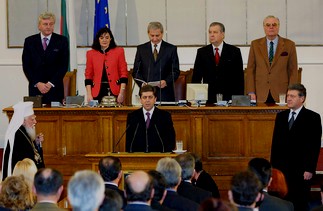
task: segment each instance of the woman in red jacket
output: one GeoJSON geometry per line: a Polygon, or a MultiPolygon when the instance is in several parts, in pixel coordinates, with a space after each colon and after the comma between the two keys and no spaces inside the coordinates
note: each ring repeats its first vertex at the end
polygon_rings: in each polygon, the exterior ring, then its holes
{"type": "Polygon", "coordinates": [[[125,58],[124,49],[116,45],[114,38],[110,29],[106,27],[102,27],[97,33],[92,45],[92,49],[87,52],[86,56],[85,83],[87,95],[87,101],[93,100],[97,100],[100,102],[103,96],[113,95],[117,98],[117,102],[121,104],[124,102],[125,98],[126,85],[128,81],[128,75],[127,64],[125,58]]]}

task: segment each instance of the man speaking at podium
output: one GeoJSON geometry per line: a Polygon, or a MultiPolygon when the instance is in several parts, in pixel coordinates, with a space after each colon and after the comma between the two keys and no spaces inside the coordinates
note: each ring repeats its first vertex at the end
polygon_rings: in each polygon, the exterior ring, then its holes
{"type": "Polygon", "coordinates": [[[127,119],[126,144],[126,152],[171,152],[175,147],[175,132],[172,120],[171,115],[168,111],[161,110],[155,107],[156,99],[157,99],[155,87],[150,85],[146,85],[141,88],[139,94],[142,108],[134,111],[128,114],[127,119]]]}

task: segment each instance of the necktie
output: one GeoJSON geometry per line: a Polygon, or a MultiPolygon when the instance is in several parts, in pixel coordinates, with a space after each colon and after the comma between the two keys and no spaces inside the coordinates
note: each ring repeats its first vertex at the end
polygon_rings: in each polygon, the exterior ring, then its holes
{"type": "Polygon", "coordinates": [[[150,113],[148,112],[146,112],[147,117],[146,122],[146,128],[148,128],[150,123],[150,113]]]}
{"type": "Polygon", "coordinates": [[[157,49],[157,45],[155,43],[154,48],[154,52],[153,53],[155,62],[157,59],[158,53],[157,49]]]}
{"type": "Polygon", "coordinates": [[[290,130],[295,120],[294,115],[297,113],[295,112],[293,110],[292,115],[288,123],[289,125],[289,130],[290,130]]]}
{"type": "Polygon", "coordinates": [[[269,62],[271,66],[273,59],[274,55],[274,51],[273,44],[274,44],[271,40],[270,44],[269,55],[269,62]]]}
{"type": "Polygon", "coordinates": [[[218,48],[215,48],[215,61],[216,65],[218,65],[220,60],[220,56],[218,50],[218,48]]]}
{"type": "Polygon", "coordinates": [[[47,46],[47,44],[48,38],[44,37],[43,40],[42,45],[43,43],[43,49],[46,50],[47,46]]]}

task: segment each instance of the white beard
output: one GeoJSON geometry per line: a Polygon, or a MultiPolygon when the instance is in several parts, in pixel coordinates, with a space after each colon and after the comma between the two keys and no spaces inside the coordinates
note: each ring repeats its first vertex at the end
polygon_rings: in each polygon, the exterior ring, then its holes
{"type": "Polygon", "coordinates": [[[36,132],[35,127],[27,127],[25,126],[26,131],[29,136],[33,142],[36,138],[36,132]]]}

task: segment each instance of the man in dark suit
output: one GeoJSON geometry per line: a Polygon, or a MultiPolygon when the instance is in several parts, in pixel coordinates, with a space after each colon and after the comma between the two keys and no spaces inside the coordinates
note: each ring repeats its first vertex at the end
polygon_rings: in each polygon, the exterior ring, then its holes
{"type": "Polygon", "coordinates": [[[153,210],[150,205],[151,204],[151,200],[153,197],[153,185],[152,180],[146,172],[142,171],[136,171],[131,174],[125,179],[125,192],[128,203],[124,210],[127,211],[148,211],[153,210]]]}
{"type": "Polygon", "coordinates": [[[68,68],[69,58],[69,52],[68,41],[66,37],[54,33],[55,15],[49,12],[45,12],[39,16],[38,21],[39,19],[38,28],[41,33],[30,36],[25,39],[24,47],[22,56],[23,70],[29,82],[29,96],[33,96],[42,95],[42,102],[48,104],[52,101],[62,102],[64,95],[63,79],[68,68]]]}
{"type": "Polygon", "coordinates": [[[320,115],[319,114],[304,107],[304,103],[306,98],[306,88],[301,84],[293,84],[288,87],[287,96],[287,105],[290,109],[277,113],[273,135],[271,153],[271,161],[273,168],[276,168],[280,170],[284,173],[288,187],[288,193],[286,199],[294,203],[295,211],[304,211],[308,210],[308,198],[310,194],[310,188],[311,180],[315,172],[321,145],[322,128],[320,115]]]}
{"type": "Polygon", "coordinates": [[[249,161],[248,165],[248,169],[255,173],[260,181],[262,185],[262,191],[263,197],[262,202],[261,202],[259,207],[259,211],[270,211],[274,210],[285,211],[293,211],[294,207],[292,203],[288,201],[286,201],[277,197],[272,196],[268,194],[268,185],[269,187],[272,180],[271,174],[272,176],[272,169],[271,165],[269,161],[263,158],[254,158],[249,161]]]}
{"type": "Polygon", "coordinates": [[[163,25],[159,22],[150,22],[147,30],[150,41],[146,43],[142,44],[138,46],[135,58],[133,71],[132,75],[136,82],[139,87],[143,86],[150,82],[158,82],[153,86],[157,86],[157,97],[158,101],[175,101],[174,90],[174,84],[179,76],[180,72],[179,67],[179,63],[176,46],[173,45],[162,40],[163,36],[163,25]]]}
{"type": "Polygon", "coordinates": [[[159,172],[163,175],[167,183],[167,193],[165,198],[163,202],[163,205],[171,209],[173,209],[179,211],[194,211],[198,210],[199,206],[199,204],[189,199],[182,196],[177,193],[177,189],[181,181],[181,168],[177,161],[174,159],[167,157],[160,159],[157,164],[156,169],[159,172]]]}
{"type": "Polygon", "coordinates": [[[252,100],[256,100],[259,102],[266,102],[268,103],[279,102],[279,93],[285,93],[289,84],[296,83],[298,78],[296,46],[294,42],[288,39],[278,36],[280,23],[278,18],[274,16],[267,16],[263,22],[264,31],[266,36],[262,38],[252,41],[250,48],[247,68],[246,71],[247,74],[246,79],[246,92],[250,95],[252,100]]]}
{"type": "Polygon", "coordinates": [[[106,189],[110,189],[117,192],[118,193],[122,199],[123,203],[123,209],[126,205],[126,200],[124,195],[124,191],[120,190],[118,187],[119,184],[122,179],[122,174],[123,176],[121,162],[119,158],[112,156],[108,156],[101,159],[100,160],[98,166],[100,175],[101,175],[104,181],[106,189]]]}
{"type": "Polygon", "coordinates": [[[155,107],[156,99],[156,91],[155,87],[148,85],[144,85],[140,90],[140,100],[143,107],[133,112],[128,114],[127,119],[126,147],[126,152],[171,152],[175,147],[175,132],[172,120],[171,115],[168,111],[161,110],[155,107]]]}
{"type": "Polygon", "coordinates": [[[180,165],[182,170],[181,175],[182,180],[180,184],[177,189],[178,194],[191,200],[196,202],[196,203],[200,204],[205,200],[210,197],[212,197],[212,193],[210,192],[197,187],[192,184],[191,180],[193,176],[195,163],[194,157],[190,154],[188,153],[184,153],[186,154],[181,154],[174,158],[180,165]]]}
{"type": "Polygon", "coordinates": [[[35,175],[33,189],[37,196],[37,202],[33,208],[30,210],[34,211],[49,210],[56,211],[60,211],[65,210],[58,207],[57,204],[63,191],[63,178],[62,174],[58,171],[50,168],[45,168],[38,170],[38,171],[35,175]]]}
{"type": "Polygon", "coordinates": [[[223,96],[223,100],[231,100],[232,95],[244,95],[244,78],[242,56],[239,48],[228,44],[223,41],[225,36],[225,28],[223,24],[218,22],[212,22],[209,27],[209,40],[211,44],[198,49],[194,65],[194,69],[192,79],[192,83],[201,83],[202,78],[204,83],[208,84],[208,103],[216,103],[216,94],[221,93],[223,96]]]}

